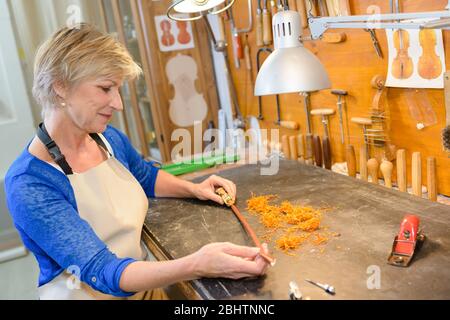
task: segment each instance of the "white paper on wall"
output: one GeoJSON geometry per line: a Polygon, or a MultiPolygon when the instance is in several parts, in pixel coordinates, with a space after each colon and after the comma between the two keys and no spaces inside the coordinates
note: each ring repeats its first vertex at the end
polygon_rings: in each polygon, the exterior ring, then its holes
{"type": "Polygon", "coordinates": [[[386,84],[389,87],[418,88],[443,88],[444,84],[443,76],[446,69],[445,62],[445,54],[442,34],[442,30],[434,29],[424,29],[420,30],[416,29],[386,29],[389,55],[388,74],[386,84]]]}
{"type": "Polygon", "coordinates": [[[170,19],[165,15],[155,16],[155,23],[160,51],[165,52],[181,50],[195,48],[194,41],[193,32],[191,22],[174,21],[170,19]]]}

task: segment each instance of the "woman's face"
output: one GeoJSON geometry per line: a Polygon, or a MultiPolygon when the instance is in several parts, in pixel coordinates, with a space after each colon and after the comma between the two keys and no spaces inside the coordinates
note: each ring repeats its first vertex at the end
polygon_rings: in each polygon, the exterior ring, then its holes
{"type": "Polygon", "coordinates": [[[66,104],[65,111],[77,127],[90,133],[100,133],[105,131],[108,123],[112,118],[115,111],[123,111],[123,106],[119,90],[123,82],[122,78],[101,78],[93,80],[84,81],[73,88],[68,92],[65,100],[66,104]]]}

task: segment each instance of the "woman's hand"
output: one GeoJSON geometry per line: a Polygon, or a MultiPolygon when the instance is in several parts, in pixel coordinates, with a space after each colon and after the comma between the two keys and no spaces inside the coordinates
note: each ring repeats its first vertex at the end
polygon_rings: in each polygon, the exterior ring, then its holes
{"type": "MultiPolygon", "coordinates": [[[[190,257],[194,260],[193,264],[195,276],[199,278],[203,277],[214,278],[224,277],[223,278],[237,279],[262,275],[266,272],[268,265],[267,261],[259,255],[261,249],[254,247],[239,246],[229,243],[213,243],[203,247],[190,257]]],[[[266,243],[263,245],[264,253],[269,254],[266,243]]]]}
{"type": "Polygon", "coordinates": [[[219,187],[223,187],[228,194],[234,199],[236,198],[236,185],[231,181],[220,177],[215,175],[212,175],[201,183],[194,185],[194,193],[193,191],[195,197],[201,200],[211,200],[216,202],[222,205],[224,204],[223,199],[214,192],[219,187]]]}

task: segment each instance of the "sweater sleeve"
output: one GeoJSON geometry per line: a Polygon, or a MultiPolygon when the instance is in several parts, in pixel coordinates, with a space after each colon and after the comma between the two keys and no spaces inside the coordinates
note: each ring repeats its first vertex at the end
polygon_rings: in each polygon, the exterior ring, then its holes
{"type": "Polygon", "coordinates": [[[101,241],[87,222],[81,218],[76,210],[67,200],[62,193],[34,176],[24,174],[6,180],[7,203],[15,224],[23,232],[31,239],[52,259],[63,269],[73,269],[80,270],[80,280],[86,283],[94,289],[103,293],[120,297],[125,297],[133,294],[121,290],[119,284],[121,275],[126,266],[135,261],[129,258],[121,259],[108,250],[106,244],[101,241]]]}
{"type": "Polygon", "coordinates": [[[130,142],[127,136],[126,136],[121,132],[116,129],[112,129],[118,133],[123,143],[128,164],[129,164],[129,170],[138,181],[140,183],[146,194],[150,198],[155,198],[155,188],[157,176],[160,169],[157,162],[152,161],[146,162],[143,158],[135,149],[130,142]]]}

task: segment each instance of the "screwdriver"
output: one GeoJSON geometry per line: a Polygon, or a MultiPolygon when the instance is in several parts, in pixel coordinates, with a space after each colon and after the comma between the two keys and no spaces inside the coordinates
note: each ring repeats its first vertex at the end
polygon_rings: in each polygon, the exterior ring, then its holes
{"type": "Polygon", "coordinates": [[[326,292],[333,295],[335,294],[335,289],[334,287],[327,284],[323,284],[307,279],[304,280],[322,289],[326,292]]]}

